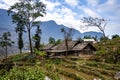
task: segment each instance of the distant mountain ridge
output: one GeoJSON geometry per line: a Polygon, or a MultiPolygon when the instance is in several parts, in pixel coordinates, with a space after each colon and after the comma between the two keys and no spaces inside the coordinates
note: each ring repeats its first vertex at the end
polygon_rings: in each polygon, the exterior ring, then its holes
{"type": "MultiPolygon", "coordinates": [[[[50,36],[51,37],[52,37],[56,39],[56,40],[59,39],[63,39],[63,34],[61,32],[61,28],[69,28],[63,25],[58,25],[55,21],[51,20],[49,21],[42,22],[41,27],[42,33],[41,38],[42,36],[42,42],[47,43],[50,36]]],[[[16,25],[14,24],[12,24],[12,20],[10,16],[8,16],[8,14],[6,10],[2,9],[0,9],[0,36],[3,32],[10,31],[12,34],[12,39],[16,41],[17,41],[17,36],[16,38],[17,34],[15,33],[15,29],[14,31],[16,25]]],[[[98,32],[91,32],[93,31],[89,32],[81,33],[77,30],[73,29],[74,31],[73,38],[74,40],[80,37],[84,37],[86,35],[97,36],[99,39],[102,35],[102,33],[98,32]]],[[[29,42],[28,41],[26,38],[27,34],[25,32],[24,37],[24,41],[25,41],[29,42]]],[[[33,36],[35,32],[35,28],[34,28],[30,31],[32,32],[32,36],[33,36]]]]}

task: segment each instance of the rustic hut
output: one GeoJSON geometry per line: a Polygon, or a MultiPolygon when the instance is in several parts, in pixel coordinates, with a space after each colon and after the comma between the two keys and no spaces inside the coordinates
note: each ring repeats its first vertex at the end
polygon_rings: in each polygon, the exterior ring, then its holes
{"type": "MultiPolygon", "coordinates": [[[[82,43],[79,41],[69,41],[68,44],[68,54],[66,55],[67,50],[65,44],[65,42],[60,43],[62,44],[52,46],[48,48],[46,48],[47,50],[46,51],[48,54],[49,56],[51,54],[55,56],[59,56],[63,55],[70,56],[77,56],[86,55],[90,55],[94,54],[95,49],[96,50],[92,45],[93,44],[87,43],[82,43]]],[[[47,45],[46,47],[48,47],[47,45]]]]}
{"type": "Polygon", "coordinates": [[[51,52],[55,47],[57,45],[53,44],[48,44],[41,50],[47,52],[47,56],[53,55],[51,53],[51,52]]]}
{"type": "Polygon", "coordinates": [[[78,56],[82,58],[88,58],[92,56],[94,54],[95,54],[96,49],[94,48],[92,44],[88,43],[78,43],[78,44],[74,46],[71,50],[71,55],[76,56],[78,56]]]}
{"type": "Polygon", "coordinates": [[[68,41],[68,51],[65,45],[65,42],[61,42],[63,43],[57,45],[56,47],[55,45],[53,50],[49,50],[50,53],[54,53],[56,57],[57,56],[65,55],[63,56],[67,55],[65,56],[69,55],[69,54],[71,50],[76,44],[78,42],[74,41],[68,41]],[[68,52],[68,54],[65,53],[68,52]]]}

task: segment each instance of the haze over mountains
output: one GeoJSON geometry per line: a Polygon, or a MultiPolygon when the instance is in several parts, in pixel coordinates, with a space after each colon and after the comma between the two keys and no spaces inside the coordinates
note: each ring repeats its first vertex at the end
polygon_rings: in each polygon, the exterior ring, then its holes
{"type": "MultiPolygon", "coordinates": [[[[69,28],[63,25],[58,25],[55,21],[51,20],[51,21],[42,22],[41,27],[42,33],[41,38],[42,36],[42,42],[44,43],[48,43],[49,36],[50,37],[52,37],[56,39],[56,40],[59,39],[63,39],[63,34],[61,32],[61,28],[69,28]]],[[[15,26],[17,25],[13,24],[12,25],[12,20],[10,16],[8,16],[8,14],[6,10],[2,9],[0,9],[0,36],[3,32],[10,31],[12,35],[12,39],[17,43],[17,34],[15,32],[15,26]]],[[[99,32],[91,32],[93,31],[89,32],[81,33],[77,30],[74,29],[73,39],[75,40],[76,39],[80,37],[82,37],[86,35],[97,36],[99,38],[103,35],[99,32]]],[[[25,32],[24,36],[24,40],[26,44],[28,41],[26,37],[27,35],[25,32]]],[[[35,28],[34,28],[30,31],[32,32],[32,36],[33,36],[35,32],[35,28]]]]}

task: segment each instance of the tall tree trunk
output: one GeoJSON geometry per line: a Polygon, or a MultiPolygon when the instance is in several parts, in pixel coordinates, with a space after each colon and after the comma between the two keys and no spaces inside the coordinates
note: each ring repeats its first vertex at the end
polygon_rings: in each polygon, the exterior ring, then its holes
{"type": "Polygon", "coordinates": [[[22,49],[20,49],[20,54],[22,54],[22,49]]]}
{"type": "Polygon", "coordinates": [[[6,60],[8,56],[7,50],[7,46],[5,47],[6,55],[6,60]]]}
{"type": "Polygon", "coordinates": [[[30,49],[30,53],[33,54],[32,46],[32,42],[31,37],[30,29],[28,29],[28,33],[29,41],[30,49]]]}
{"type": "Polygon", "coordinates": [[[68,41],[69,40],[65,39],[65,43],[66,49],[66,54],[65,55],[69,54],[68,53],[68,41]]]}

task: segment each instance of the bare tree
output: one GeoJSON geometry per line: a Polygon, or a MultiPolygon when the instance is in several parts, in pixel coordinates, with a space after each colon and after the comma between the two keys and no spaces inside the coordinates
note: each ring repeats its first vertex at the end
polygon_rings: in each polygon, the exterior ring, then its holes
{"type": "Polygon", "coordinates": [[[104,18],[99,19],[101,18],[86,17],[85,16],[82,20],[84,24],[85,23],[87,24],[85,26],[89,27],[87,26],[93,26],[98,27],[101,32],[102,32],[103,36],[103,38],[106,38],[105,32],[105,28],[107,24],[107,21],[109,21],[104,19],[104,18]]]}
{"type": "Polygon", "coordinates": [[[73,34],[73,29],[72,28],[64,29],[66,28],[61,28],[61,32],[63,33],[64,37],[65,44],[67,52],[65,53],[68,54],[68,44],[69,38],[70,40],[73,34]]]}

